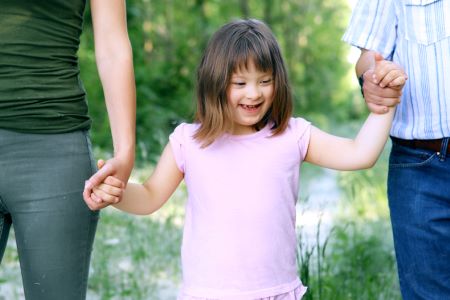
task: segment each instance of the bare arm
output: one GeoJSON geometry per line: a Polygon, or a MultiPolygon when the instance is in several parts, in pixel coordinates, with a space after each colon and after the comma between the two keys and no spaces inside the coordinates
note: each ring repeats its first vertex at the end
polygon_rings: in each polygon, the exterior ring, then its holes
{"type": "Polygon", "coordinates": [[[369,168],[374,165],[382,151],[387,140],[393,117],[395,108],[390,108],[388,113],[384,114],[379,114],[371,113],[367,119],[354,140],[335,136],[324,132],[314,127],[312,128],[308,150],[305,160],[310,163],[324,167],[339,170],[353,170],[369,168]]]}
{"type": "MultiPolygon", "coordinates": [[[[129,183],[128,184],[123,194],[122,201],[113,205],[118,209],[135,214],[150,214],[159,209],[171,196],[183,178],[183,174],[177,167],[170,144],[168,144],[165,148],[155,169],[151,175],[143,184],[129,183]]],[[[106,199],[114,195],[120,195],[120,191],[116,192],[113,182],[107,182],[94,189],[93,197],[106,199]]]]}
{"type": "Polygon", "coordinates": [[[105,166],[90,178],[87,183],[83,195],[88,206],[92,209],[101,209],[109,204],[94,202],[90,195],[93,187],[104,181],[107,176],[111,175],[115,176],[124,182],[127,182],[134,164],[135,150],[135,115],[136,111],[135,96],[135,87],[131,45],[128,37],[126,19],[126,9],[124,0],[91,0],[91,6],[95,43],[95,50],[97,66],[103,87],[108,114],[110,121],[114,150],[114,157],[106,162],[105,166]]]}
{"type": "MultiPolygon", "coordinates": [[[[308,150],[305,160],[316,165],[339,170],[353,170],[369,168],[374,165],[382,151],[387,140],[395,111],[395,108],[381,107],[387,103],[382,101],[377,104],[367,102],[369,106],[372,105],[387,111],[382,114],[371,113],[363,125],[355,139],[347,139],[328,134],[314,127],[312,128],[308,150]]],[[[401,92],[407,78],[407,76],[399,65],[389,61],[384,60],[382,56],[377,53],[368,51],[363,51],[356,67],[357,74],[363,73],[366,78],[364,84],[364,94],[367,101],[376,97],[381,98],[377,93],[392,90],[397,90],[401,92]],[[376,87],[372,90],[368,89],[366,85],[372,85],[376,87]],[[375,90],[374,94],[368,93],[375,90]]],[[[399,101],[393,101],[393,106],[399,101]]]]}

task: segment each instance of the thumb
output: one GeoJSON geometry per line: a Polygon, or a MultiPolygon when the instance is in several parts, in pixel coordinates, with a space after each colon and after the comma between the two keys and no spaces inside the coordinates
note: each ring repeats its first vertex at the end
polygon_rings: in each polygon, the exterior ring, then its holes
{"type": "Polygon", "coordinates": [[[384,60],[384,58],[380,53],[376,52],[374,56],[375,60],[375,62],[379,62],[384,60]]]}
{"type": "MultiPolygon", "coordinates": [[[[373,65],[374,70],[378,70],[377,69],[380,63],[384,61],[384,57],[380,54],[381,53],[375,52],[374,57],[375,62],[374,63],[374,67],[373,65]]],[[[375,71],[375,73],[372,75],[373,83],[377,84],[380,83],[375,71]]]]}
{"type": "Polygon", "coordinates": [[[113,173],[113,169],[110,164],[106,165],[106,164],[103,160],[99,160],[97,163],[99,170],[93,175],[91,177],[88,181],[87,180],[85,186],[87,189],[91,189],[96,186],[103,182],[106,178],[108,176],[112,174],[113,173]]]}
{"type": "Polygon", "coordinates": [[[97,162],[97,168],[100,169],[105,165],[105,161],[101,159],[100,158],[97,162]]]}

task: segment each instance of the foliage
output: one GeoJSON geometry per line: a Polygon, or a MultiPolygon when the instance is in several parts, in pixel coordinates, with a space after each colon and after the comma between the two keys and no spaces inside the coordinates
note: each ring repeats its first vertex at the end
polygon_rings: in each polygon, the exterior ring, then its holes
{"type": "MultiPolygon", "coordinates": [[[[391,242],[385,238],[385,232],[389,229],[386,221],[380,222],[369,222],[363,225],[351,222],[337,223],[322,245],[317,238],[315,245],[304,245],[300,237],[299,242],[299,270],[304,285],[308,286],[308,291],[305,296],[305,300],[324,300],[331,299],[338,300],[342,299],[349,300],[390,300],[401,299],[396,275],[395,260],[391,242]]],[[[318,233],[320,228],[319,224],[318,233]]]]}
{"type": "Polygon", "coordinates": [[[91,272],[89,280],[89,298],[114,299],[176,299],[180,274],[179,264],[181,236],[181,228],[175,224],[172,215],[164,219],[132,216],[106,208],[102,213],[103,214],[96,237],[93,254],[91,272]],[[168,294],[167,298],[163,298],[162,294],[168,294]]]}
{"type": "MultiPolygon", "coordinates": [[[[346,117],[353,112],[349,107],[353,91],[349,89],[346,75],[350,67],[346,61],[348,47],[340,40],[348,20],[349,9],[345,0],[266,0],[262,1],[246,0],[218,1],[190,0],[171,0],[167,1],[145,0],[128,0],[127,11],[129,34],[133,47],[137,92],[137,144],[139,161],[154,160],[159,154],[174,126],[183,121],[192,121],[195,109],[195,96],[194,92],[196,68],[205,45],[212,33],[225,23],[235,18],[255,18],[264,20],[269,24],[279,41],[285,57],[295,97],[297,115],[317,111],[323,113],[333,110],[346,117]]],[[[82,76],[88,94],[90,113],[94,121],[92,133],[94,144],[106,149],[111,149],[109,127],[100,82],[96,72],[90,16],[88,11],[79,54],[82,76]]]]}
{"type": "MultiPolygon", "coordinates": [[[[390,300],[401,299],[400,290],[398,285],[397,274],[386,195],[386,185],[388,154],[390,147],[386,147],[378,162],[372,169],[361,171],[339,172],[338,183],[342,195],[339,207],[336,209],[334,221],[331,229],[324,233],[321,219],[318,220],[315,240],[309,243],[303,227],[299,229],[298,250],[299,271],[303,283],[308,286],[308,291],[304,298],[308,300],[353,300],[390,300]]],[[[356,131],[357,124],[350,123],[333,130],[339,133],[356,131]]]]}

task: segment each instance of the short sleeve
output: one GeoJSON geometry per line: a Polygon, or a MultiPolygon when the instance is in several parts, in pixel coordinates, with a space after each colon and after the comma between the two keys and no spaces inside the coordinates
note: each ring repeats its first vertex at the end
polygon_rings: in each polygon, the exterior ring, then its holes
{"type": "Polygon", "coordinates": [[[302,118],[293,118],[291,121],[291,125],[295,134],[297,141],[298,146],[301,160],[302,161],[304,160],[307,153],[310,139],[311,127],[311,123],[308,121],[302,118]]]}
{"type": "Polygon", "coordinates": [[[178,125],[169,137],[170,145],[177,165],[179,169],[182,173],[185,173],[185,161],[184,148],[186,144],[186,128],[187,124],[185,123],[181,123],[183,124],[178,125]]]}
{"type": "Polygon", "coordinates": [[[354,8],[349,25],[342,39],[348,43],[359,48],[376,51],[380,53],[387,59],[391,59],[396,46],[397,34],[397,22],[396,9],[394,0],[359,0],[354,8]]]}

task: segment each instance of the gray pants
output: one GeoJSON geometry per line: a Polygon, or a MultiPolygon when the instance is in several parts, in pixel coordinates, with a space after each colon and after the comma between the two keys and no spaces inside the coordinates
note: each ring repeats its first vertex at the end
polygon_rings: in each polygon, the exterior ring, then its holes
{"type": "Polygon", "coordinates": [[[25,134],[0,129],[0,262],[6,247],[10,226],[14,227],[26,299],[44,300],[57,299],[85,299],[90,258],[99,212],[91,212],[83,201],[82,194],[84,183],[95,171],[95,165],[92,158],[88,133],[80,131],[62,134],[25,134]]]}

